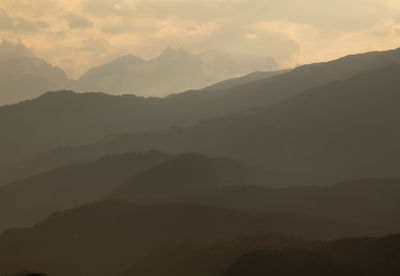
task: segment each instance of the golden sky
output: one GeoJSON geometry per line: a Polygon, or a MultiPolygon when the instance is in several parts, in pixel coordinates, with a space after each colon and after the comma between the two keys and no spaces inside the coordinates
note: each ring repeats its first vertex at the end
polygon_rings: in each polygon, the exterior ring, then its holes
{"type": "Polygon", "coordinates": [[[182,46],[192,52],[198,52],[208,49],[223,49],[227,51],[273,57],[284,67],[336,58],[348,54],[367,51],[388,49],[400,47],[400,0],[0,0],[0,38],[24,45],[37,56],[61,67],[72,77],[78,77],[89,68],[128,53],[145,58],[155,57],[168,46],[177,47],[182,46]]]}

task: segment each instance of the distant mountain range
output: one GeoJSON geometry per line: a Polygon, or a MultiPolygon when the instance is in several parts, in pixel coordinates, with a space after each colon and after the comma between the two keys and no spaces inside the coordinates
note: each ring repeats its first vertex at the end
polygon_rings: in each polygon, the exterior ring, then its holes
{"type": "Polygon", "coordinates": [[[124,199],[131,200],[138,203],[179,201],[180,199],[184,201],[186,196],[190,197],[195,194],[207,193],[219,188],[244,185],[253,186],[281,187],[295,185],[295,180],[290,179],[290,176],[285,176],[272,172],[260,167],[253,167],[237,161],[224,158],[214,158],[192,153],[187,153],[173,157],[165,162],[143,171],[134,176],[107,196],[108,199],[124,199]]]}
{"type": "Polygon", "coordinates": [[[94,162],[71,165],[55,169],[0,187],[0,231],[10,228],[33,225],[54,212],[75,207],[98,200],[119,200],[130,201],[137,204],[150,204],[175,203],[210,205],[242,211],[277,211],[307,215],[360,226],[367,233],[386,233],[400,231],[400,221],[395,219],[400,213],[400,181],[393,179],[371,179],[349,182],[326,187],[314,187],[310,186],[291,188],[282,188],[300,184],[295,176],[279,174],[260,167],[250,166],[241,162],[224,158],[212,158],[197,154],[189,153],[173,156],[159,152],[153,151],[141,154],[135,153],[104,157],[94,162]],[[356,198],[361,194],[363,198],[356,198]]]}
{"type": "MultiPolygon", "coordinates": [[[[143,98],[132,96],[112,96],[94,93],[78,94],[69,91],[48,93],[34,100],[0,108],[0,124],[5,135],[0,137],[1,156],[0,167],[33,156],[44,153],[60,146],[85,144],[98,140],[106,136],[141,130],[192,125],[199,121],[251,109],[258,106],[270,106],[300,94],[309,89],[340,80],[350,89],[353,81],[362,82],[361,77],[351,80],[343,81],[367,70],[376,70],[393,63],[400,62],[400,49],[383,52],[375,52],[347,57],[330,62],[303,66],[289,72],[284,73],[220,90],[209,90],[189,91],[161,99],[155,98],[143,98]]],[[[163,138],[163,143],[153,144],[146,138],[147,145],[135,144],[136,139],[131,140],[131,146],[120,144],[113,149],[101,142],[102,148],[94,158],[89,157],[94,152],[85,154],[89,160],[94,160],[104,154],[145,150],[158,147],[165,150],[196,151],[224,156],[227,143],[213,151],[209,146],[217,143],[218,139],[214,137],[212,142],[196,145],[188,138],[178,147],[166,145],[179,129],[171,129],[168,133],[169,138],[163,138]]],[[[370,78],[376,78],[375,82],[382,81],[380,86],[375,84],[367,85],[361,89],[371,89],[375,87],[375,96],[390,82],[394,82],[390,89],[396,86],[396,81],[389,71],[385,78],[378,79],[383,73],[377,72],[364,77],[367,82],[372,82],[370,78]]],[[[59,149],[54,153],[46,154],[44,158],[54,158],[46,164],[65,165],[66,159],[62,160],[63,149],[59,149]]],[[[212,124],[216,124],[217,119],[200,125],[192,129],[205,134],[211,139],[212,124]]],[[[265,161],[257,158],[257,154],[252,157],[230,152],[232,157],[252,161],[265,161]]],[[[34,158],[29,167],[26,162],[21,166],[33,168],[44,163],[34,158]]],[[[249,128],[252,124],[242,126],[236,125],[232,130],[238,131],[241,135],[246,133],[242,127],[249,128]]],[[[74,150],[63,148],[70,157],[68,162],[75,160],[70,154],[83,150],[75,148],[74,150]]],[[[337,85],[331,84],[327,87],[333,91],[323,94],[334,96],[337,85]]],[[[232,144],[230,150],[246,149],[243,145],[239,147],[232,144]]],[[[357,96],[354,91],[348,95],[354,95],[353,101],[357,101],[357,96]]],[[[128,136],[122,136],[125,142],[129,141],[128,136]]],[[[5,173],[12,172],[13,168],[7,168],[5,173]]],[[[105,143],[111,145],[111,139],[107,139],[105,143]]],[[[307,165],[312,159],[300,163],[307,165]]],[[[156,140],[159,134],[150,136],[156,140]]],[[[277,160],[286,156],[281,153],[277,160]]],[[[229,126],[226,118],[224,128],[229,126]]],[[[342,101],[347,102],[342,92],[342,101]]],[[[228,130],[222,135],[228,135],[228,130]]],[[[260,124],[257,131],[262,129],[260,124]]],[[[182,133],[191,133],[186,130],[182,133]]],[[[97,146],[91,146],[92,150],[97,146]]],[[[227,142],[233,143],[232,139],[227,142]]],[[[247,155],[252,153],[248,150],[247,155]]],[[[348,114],[352,116],[357,113],[348,114]]]]}
{"type": "Polygon", "coordinates": [[[61,276],[74,274],[97,275],[125,275],[130,271],[160,271],[147,266],[161,256],[166,259],[160,265],[173,273],[178,271],[196,269],[192,262],[209,261],[198,266],[207,271],[224,272],[236,258],[253,250],[283,248],[302,245],[307,250],[316,246],[315,241],[308,244],[302,239],[325,239],[382,234],[400,231],[399,180],[383,179],[370,179],[338,184],[330,187],[269,188],[260,186],[264,182],[255,169],[231,160],[210,158],[195,154],[186,154],[172,158],[157,151],[146,154],[129,154],[104,158],[94,163],[76,165],[58,169],[0,188],[1,218],[22,219],[38,220],[56,211],[53,215],[28,228],[9,229],[0,235],[0,267],[2,272],[13,273],[19,271],[44,271],[52,275],[61,276]],[[282,233],[267,239],[244,239],[241,245],[227,242],[239,235],[243,237],[256,234],[282,233]],[[173,244],[200,244],[194,248],[183,247],[177,251],[173,244]],[[69,210],[62,210],[86,201],[95,202],[69,210]],[[107,200],[96,201],[95,197],[108,191],[107,200]],[[283,238],[294,234],[298,239],[283,238]],[[191,262],[189,267],[183,266],[186,261],[191,262]],[[207,258],[211,252],[213,257],[214,261],[207,258]]]}
{"type": "Polygon", "coordinates": [[[133,198],[138,185],[142,187],[135,201],[139,203],[143,194],[145,202],[152,192],[155,199],[160,195],[160,203],[164,197],[168,202],[167,194],[184,195],[186,190],[189,196],[194,193],[203,191],[217,187],[233,186],[237,185],[284,186],[294,185],[295,181],[285,176],[236,161],[222,158],[211,158],[196,154],[186,154],[174,157],[160,152],[152,151],[145,153],[135,153],[104,157],[94,162],[76,164],[58,168],[29,177],[0,187],[0,231],[10,228],[28,226],[33,225],[56,211],[76,207],[105,197],[121,199],[125,194],[128,200],[133,198]],[[128,185],[120,186],[127,181],[137,184],[132,190],[128,185]]]}
{"type": "MultiPolygon", "coordinates": [[[[115,188],[105,199],[129,200],[133,202],[150,204],[175,202],[217,206],[242,211],[278,211],[286,213],[306,215],[359,226],[360,233],[377,234],[384,234],[400,232],[400,221],[396,219],[400,214],[400,181],[395,179],[366,179],[341,183],[325,187],[308,186],[281,188],[292,183],[283,177],[279,178],[271,174],[252,173],[242,165],[235,170],[231,165],[229,170],[203,171],[205,166],[196,166],[195,160],[199,157],[191,156],[186,166],[178,163],[188,159],[183,155],[171,159],[166,162],[139,173],[124,183],[115,188]],[[215,176],[218,171],[220,177],[215,176]]],[[[216,166],[210,158],[206,163],[208,167],[216,166]]],[[[224,166],[230,165],[225,161],[224,166]]]]}
{"type": "Polygon", "coordinates": [[[150,168],[170,158],[168,154],[154,151],[142,154],[138,153],[124,154],[116,156],[106,156],[94,162],[86,163],[81,163],[55,169],[0,187],[0,232],[10,228],[23,227],[31,226],[46,218],[57,211],[68,209],[92,202],[102,198],[140,171],[150,168]]]}
{"type": "MultiPolygon", "coordinates": [[[[263,166],[273,171],[296,175],[300,183],[328,184],[353,179],[375,177],[400,177],[396,164],[400,155],[397,141],[400,139],[400,132],[394,126],[399,124],[399,111],[398,107],[400,83],[397,77],[400,72],[400,65],[392,65],[381,69],[366,72],[347,80],[333,82],[324,86],[311,89],[280,103],[202,122],[190,127],[178,127],[162,130],[140,132],[112,137],[84,146],[62,148],[12,166],[3,170],[4,179],[15,178],[20,168],[29,168],[33,173],[50,168],[56,164],[61,165],[78,162],[84,157],[88,161],[106,154],[156,149],[171,153],[198,152],[213,156],[224,156],[263,166]]],[[[20,145],[29,146],[22,142],[26,140],[21,136],[20,145]]],[[[88,121],[87,127],[98,127],[88,121]]],[[[11,143],[18,142],[16,133],[11,143]]],[[[14,147],[6,147],[5,152],[10,151],[14,147]]],[[[83,129],[79,134],[85,133],[88,129],[83,129]]],[[[63,94],[54,94],[56,98],[63,94]]],[[[38,131],[34,131],[38,134],[43,135],[38,131]]]]}
{"type": "Polygon", "coordinates": [[[225,53],[221,51],[207,51],[197,55],[190,53],[182,48],[177,49],[167,48],[160,56],[154,59],[147,61],[131,55],[124,56],[104,65],[91,69],[80,78],[77,83],[77,87],[78,91],[95,91],[106,92],[113,94],[131,93],[141,96],[164,96],[189,89],[199,89],[211,83],[224,80],[230,77],[249,73],[254,71],[265,70],[273,71],[279,69],[279,67],[272,58],[267,58],[240,56],[236,56],[225,53]]]}
{"type": "Polygon", "coordinates": [[[68,78],[62,69],[51,65],[44,60],[39,58],[28,56],[29,57],[12,58],[0,61],[0,106],[2,105],[15,103],[23,100],[35,98],[47,91],[66,89],[71,89],[73,86],[73,81],[68,78]]]}
{"type": "Polygon", "coordinates": [[[211,50],[198,54],[192,54],[182,48],[177,49],[167,48],[159,57],[146,61],[138,57],[130,55],[123,56],[103,65],[90,69],[77,80],[69,79],[61,68],[52,66],[42,59],[34,57],[25,57],[8,59],[4,62],[0,62],[0,105],[10,104],[29,99],[35,98],[48,91],[71,89],[82,92],[103,92],[111,94],[134,94],[140,96],[163,96],[195,88],[199,89],[216,82],[232,77],[242,75],[261,70],[272,71],[278,70],[280,66],[270,57],[265,58],[249,56],[232,55],[221,51],[211,50]]]}
{"type": "MultiPolygon", "coordinates": [[[[132,95],[114,96],[101,93],[78,93],[68,90],[46,93],[35,99],[0,108],[0,274],[13,275],[22,271],[42,272],[54,276],[85,275],[90,276],[127,275],[160,276],[312,275],[399,276],[400,244],[398,235],[376,238],[354,238],[400,233],[400,145],[400,78],[400,49],[349,56],[329,62],[303,66],[290,71],[258,72],[220,82],[199,90],[192,90],[160,98],[146,98],[132,95]]],[[[96,84],[107,85],[129,83],[131,71],[142,66],[163,81],[177,74],[193,82],[191,72],[201,73],[203,68],[197,64],[199,59],[210,68],[216,58],[212,52],[194,56],[181,49],[169,49],[154,61],[144,61],[134,57],[125,57],[105,66],[94,69],[84,77],[96,84]],[[187,68],[186,73],[167,66],[168,62],[187,68]]],[[[38,65],[56,73],[57,69],[42,63],[38,65]]]]}

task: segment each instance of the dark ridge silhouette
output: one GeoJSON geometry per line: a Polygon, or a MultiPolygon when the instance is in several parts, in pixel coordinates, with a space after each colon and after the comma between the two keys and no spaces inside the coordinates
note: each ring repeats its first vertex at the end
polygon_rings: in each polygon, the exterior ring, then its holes
{"type": "Polygon", "coordinates": [[[303,216],[280,213],[276,212],[256,213],[237,212],[226,209],[215,207],[198,206],[189,204],[166,204],[141,206],[115,201],[108,201],[95,203],[71,210],[57,213],[32,228],[9,230],[0,236],[0,266],[3,271],[8,272],[27,270],[33,270],[45,271],[50,275],[64,276],[69,275],[117,275],[125,271],[134,263],[166,243],[175,242],[213,242],[221,239],[232,238],[240,234],[248,234],[262,232],[318,238],[332,238],[356,235],[360,233],[358,227],[351,225],[303,216]]]}
{"type": "Polygon", "coordinates": [[[396,235],[378,239],[366,238],[349,239],[332,242],[310,249],[296,249],[264,250],[244,255],[235,262],[222,276],[237,276],[242,275],[255,276],[268,275],[297,276],[307,275],[308,276],[332,275],[355,276],[375,276],[383,275],[392,276],[399,275],[400,271],[400,235],[396,235]]]}
{"type": "Polygon", "coordinates": [[[135,129],[134,114],[144,114],[136,111],[142,101],[152,102],[152,99],[145,99],[132,96],[111,96],[99,93],[77,94],[71,91],[49,92],[34,100],[21,103],[17,105],[0,107],[0,124],[7,135],[1,136],[2,161],[8,161],[16,160],[22,156],[28,156],[35,152],[46,151],[59,145],[78,144],[84,141],[93,141],[103,136],[135,129]]]}
{"type": "Polygon", "coordinates": [[[137,203],[181,202],[203,204],[239,210],[252,211],[278,211],[286,213],[296,213],[359,225],[367,235],[381,235],[400,232],[400,205],[400,180],[384,179],[370,179],[348,182],[326,187],[268,188],[254,185],[254,183],[267,184],[268,178],[255,179],[242,173],[240,169],[232,170],[226,179],[220,178],[216,181],[215,174],[198,169],[192,169],[167,161],[167,164],[160,165],[138,174],[109,194],[107,198],[130,200],[137,203]],[[179,167],[183,172],[176,172],[179,167]]]}
{"type": "Polygon", "coordinates": [[[248,185],[275,186],[285,186],[293,185],[294,181],[287,176],[269,171],[260,167],[252,167],[246,164],[236,161],[224,158],[213,158],[193,153],[186,153],[169,159],[162,163],[153,167],[138,173],[130,179],[124,184],[115,189],[107,198],[127,199],[141,202],[141,200],[159,202],[172,200],[175,201],[190,196],[198,194],[212,192],[216,189],[228,186],[248,185]]]}
{"type": "Polygon", "coordinates": [[[20,272],[16,273],[10,276],[46,276],[48,275],[44,273],[32,272],[20,272]]]}
{"type": "MultiPolygon", "coordinates": [[[[219,91],[190,91],[162,99],[152,98],[148,99],[132,96],[113,97],[102,94],[75,94],[71,92],[49,93],[35,100],[0,108],[0,125],[3,131],[9,135],[0,136],[0,150],[2,154],[0,161],[0,166],[12,163],[32,155],[36,155],[61,146],[89,143],[102,137],[130,131],[189,125],[205,119],[221,116],[259,106],[270,105],[299,94],[305,90],[319,85],[323,85],[335,80],[342,80],[353,76],[367,70],[374,69],[400,61],[400,50],[394,50],[383,52],[376,52],[347,57],[331,62],[302,66],[285,74],[219,91]]],[[[198,151],[191,146],[188,151],[198,151]]],[[[209,142],[203,144],[210,146],[209,142]]]]}
{"type": "Polygon", "coordinates": [[[204,90],[211,91],[216,91],[228,89],[233,88],[233,87],[242,85],[259,80],[265,79],[283,74],[288,72],[291,70],[280,70],[278,71],[259,71],[247,74],[247,75],[226,80],[222,81],[206,87],[204,90]]]}
{"type": "MultiPolygon", "coordinates": [[[[94,154],[124,149],[130,151],[141,151],[154,148],[171,153],[197,152],[212,156],[223,156],[263,166],[273,171],[290,173],[297,176],[300,183],[331,184],[351,179],[368,178],[399,178],[400,174],[396,164],[400,163],[398,142],[400,138],[400,130],[396,127],[400,122],[398,103],[400,99],[400,81],[398,77],[400,73],[400,65],[392,65],[375,71],[368,71],[348,80],[333,82],[325,86],[315,88],[273,106],[255,109],[220,118],[204,121],[192,127],[186,128],[173,128],[157,131],[150,131],[118,136],[112,139],[81,147],[76,151],[94,154]]],[[[63,153],[59,153],[58,158],[62,160],[63,153]]]]}
{"type": "Polygon", "coordinates": [[[205,275],[212,276],[219,276],[224,272],[233,264],[235,260],[243,255],[257,250],[274,249],[309,246],[310,242],[276,234],[263,235],[262,234],[248,236],[242,235],[233,239],[224,239],[210,244],[198,243],[177,243],[167,244],[155,250],[148,255],[133,264],[127,271],[123,272],[120,276],[138,275],[147,276],[156,276],[160,275],[169,276],[201,276],[205,275]]]}
{"type": "Polygon", "coordinates": [[[371,275],[398,275],[400,267],[399,265],[400,251],[399,235],[380,238],[356,238],[327,242],[317,242],[301,241],[291,238],[274,235],[267,236],[252,236],[240,237],[230,240],[222,240],[209,245],[199,244],[171,244],[158,249],[136,263],[120,276],[136,275],[151,276],[164,275],[168,276],[201,275],[217,276],[226,275],[282,275],[350,275],[354,276],[371,275]]]}
{"type": "Polygon", "coordinates": [[[102,197],[138,172],[156,165],[164,161],[171,156],[160,152],[152,151],[154,152],[142,153],[124,154],[116,156],[110,156],[104,157],[94,162],[77,164],[59,168],[43,173],[0,187],[0,233],[6,229],[25,226],[31,226],[46,218],[56,211],[67,209],[89,203],[102,197]]]}

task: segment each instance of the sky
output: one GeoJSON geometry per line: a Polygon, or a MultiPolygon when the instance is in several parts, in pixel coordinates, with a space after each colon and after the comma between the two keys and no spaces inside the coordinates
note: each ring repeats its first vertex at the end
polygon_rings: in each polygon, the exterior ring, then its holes
{"type": "Polygon", "coordinates": [[[62,68],[70,77],[77,78],[91,67],[99,65],[126,54],[131,54],[147,59],[157,56],[167,47],[183,47],[189,51],[196,53],[209,49],[221,49],[228,52],[261,56],[271,56],[283,67],[291,67],[301,64],[328,60],[355,53],[396,48],[400,47],[400,0],[67,0],[0,0],[0,39],[4,40],[0,47],[0,60],[2,53],[10,54],[10,45],[14,45],[14,52],[26,55],[34,55],[62,68]]]}

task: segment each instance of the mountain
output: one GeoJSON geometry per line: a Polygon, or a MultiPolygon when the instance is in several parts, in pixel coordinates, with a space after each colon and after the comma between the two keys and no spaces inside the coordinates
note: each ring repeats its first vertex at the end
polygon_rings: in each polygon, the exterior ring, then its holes
{"type": "Polygon", "coordinates": [[[285,177],[277,173],[270,172],[262,168],[252,167],[243,163],[223,158],[211,158],[201,155],[190,153],[173,157],[158,165],[140,172],[115,189],[112,193],[107,196],[108,199],[124,199],[133,200],[136,202],[160,202],[172,200],[175,201],[184,200],[188,196],[205,192],[212,192],[216,189],[228,186],[247,185],[281,186],[294,184],[289,177],[285,177]]]}
{"type": "Polygon", "coordinates": [[[362,276],[374,276],[383,275],[394,276],[400,274],[400,234],[381,238],[358,238],[348,239],[330,242],[325,244],[310,248],[299,248],[275,250],[261,250],[246,254],[241,257],[225,272],[220,275],[226,276],[233,276],[246,275],[250,276],[273,275],[291,276],[298,275],[306,275],[310,276],[325,275],[362,276]]]}
{"type": "Polygon", "coordinates": [[[213,82],[220,81],[234,76],[246,74],[258,70],[275,70],[279,67],[272,58],[258,58],[241,57],[224,53],[220,51],[207,51],[199,55],[192,54],[182,48],[175,49],[171,48],[167,48],[161,55],[153,59],[146,61],[131,55],[124,56],[108,63],[91,69],[80,78],[77,83],[77,89],[80,91],[101,91],[113,94],[132,93],[136,95],[151,96],[164,96],[189,89],[200,88],[205,86],[213,82]]]}
{"type": "Polygon", "coordinates": [[[288,100],[269,107],[256,109],[218,119],[202,122],[191,128],[157,133],[145,133],[132,136],[132,145],[141,148],[151,141],[153,148],[157,145],[160,149],[175,152],[190,150],[210,155],[225,156],[254,163],[261,164],[274,171],[285,171],[300,175],[308,176],[310,180],[339,182],[344,180],[371,177],[400,177],[396,165],[399,161],[399,149],[397,141],[400,137],[400,132],[394,126],[400,122],[398,103],[400,99],[399,89],[400,83],[397,77],[400,72],[400,65],[392,65],[381,69],[366,72],[347,80],[333,82],[325,86],[312,89],[288,100]]]}
{"type": "MultiPolygon", "coordinates": [[[[202,122],[188,128],[174,128],[157,131],[140,132],[129,135],[123,135],[110,140],[82,147],[78,151],[104,152],[124,149],[128,151],[141,151],[154,148],[171,153],[197,152],[212,156],[223,156],[263,166],[273,171],[290,173],[297,176],[299,181],[318,184],[331,184],[351,179],[388,177],[393,178],[400,177],[396,164],[399,163],[400,149],[397,142],[400,138],[400,131],[395,127],[399,122],[400,81],[397,77],[400,73],[400,65],[392,65],[381,69],[366,72],[344,81],[336,81],[324,86],[311,89],[297,96],[277,104],[202,122]]],[[[62,154],[57,157],[62,159],[62,154]]]]}
{"type": "Polygon", "coordinates": [[[0,267],[3,273],[11,273],[19,271],[39,271],[58,276],[83,274],[88,275],[117,275],[125,271],[135,262],[167,243],[176,242],[195,242],[208,243],[223,239],[228,239],[243,234],[276,232],[316,238],[340,237],[358,234],[357,227],[309,217],[277,213],[243,213],[220,208],[182,204],[168,204],[139,206],[132,204],[114,201],[105,201],[91,204],[67,211],[59,212],[31,228],[11,230],[6,232],[0,236],[0,267]]]}
{"type": "Polygon", "coordinates": [[[345,80],[366,71],[380,69],[389,65],[400,63],[400,49],[390,50],[391,51],[375,52],[347,56],[336,60],[327,62],[304,65],[283,74],[268,78],[255,81],[220,91],[189,91],[185,93],[181,93],[174,101],[181,103],[182,111],[182,116],[196,112],[204,114],[207,109],[208,116],[201,117],[203,119],[210,118],[229,114],[250,109],[256,107],[271,105],[300,94],[309,89],[325,85],[333,81],[340,80],[345,80]]]}
{"type": "Polygon", "coordinates": [[[170,157],[169,155],[155,151],[146,153],[135,153],[104,157],[94,162],[77,164],[59,168],[43,173],[0,187],[0,232],[10,228],[30,226],[46,218],[57,211],[68,209],[89,203],[102,197],[117,187],[122,183],[140,171],[154,166],[164,161],[170,157]]]}
{"type": "Polygon", "coordinates": [[[139,122],[147,119],[149,110],[143,110],[143,102],[148,103],[153,107],[151,98],[147,100],[134,96],[111,96],[104,94],[89,93],[80,95],[70,91],[57,92],[49,92],[34,100],[23,102],[15,105],[0,107],[0,124],[3,132],[8,134],[0,136],[0,146],[2,154],[0,165],[4,161],[11,162],[20,158],[46,151],[61,145],[74,145],[96,140],[105,136],[142,128],[150,127],[151,123],[139,122]],[[143,119],[135,120],[136,116],[142,116],[143,119]]]}
{"type": "MultiPolygon", "coordinates": [[[[307,89],[339,79],[345,79],[372,68],[378,68],[400,60],[400,50],[394,50],[346,57],[332,62],[303,66],[284,74],[219,91],[190,91],[165,98],[143,98],[132,96],[110,96],[98,93],[78,94],[68,91],[46,94],[34,100],[15,105],[0,108],[0,125],[7,135],[0,137],[0,149],[2,153],[0,167],[24,159],[29,156],[35,156],[61,146],[90,143],[103,137],[131,131],[190,125],[205,119],[222,116],[260,106],[269,106],[303,93],[307,89]]],[[[165,146],[170,138],[183,131],[173,128],[161,142],[151,145],[151,148],[161,146],[169,150],[176,148],[187,151],[210,153],[222,156],[226,155],[235,158],[244,158],[249,161],[267,162],[259,156],[268,157],[270,152],[256,152],[264,143],[260,136],[252,136],[244,130],[259,131],[266,128],[262,116],[258,119],[252,115],[234,115],[253,121],[241,127],[242,120],[230,119],[226,118],[219,128],[213,129],[212,124],[217,124],[218,120],[201,124],[193,129],[192,134],[183,134],[191,136],[197,131],[202,135],[208,137],[197,138],[193,137],[186,139],[177,146],[165,146]],[[256,147],[250,140],[244,140],[244,145],[253,146],[254,151],[235,144],[243,134],[259,141],[252,141],[261,144],[256,147]],[[200,139],[210,140],[213,135],[220,138],[204,143],[200,139]],[[237,125],[228,131],[228,126],[233,123],[237,125]],[[214,150],[209,149],[211,144],[216,146],[214,150]],[[227,132],[221,133],[222,128],[227,132]],[[230,130],[232,135],[227,136],[230,130]]],[[[311,156],[304,162],[295,159],[304,156],[302,153],[292,159],[290,154],[281,154],[280,149],[284,149],[285,138],[276,142],[282,146],[264,150],[279,154],[276,164],[266,164],[272,168],[282,165],[282,157],[288,159],[288,169],[301,170],[311,162],[311,156]]],[[[57,164],[64,164],[62,149],[57,149],[57,164]]],[[[139,142],[135,150],[123,149],[124,145],[117,146],[122,152],[142,150],[139,142]]],[[[38,160],[34,158],[24,164],[25,168],[30,163],[33,168],[38,160]]],[[[370,77],[377,78],[373,72],[365,78],[366,83],[371,83],[370,77]]],[[[357,78],[339,82],[348,85],[357,78]]],[[[146,136],[146,143],[156,139],[146,136]]],[[[325,164],[316,160],[317,167],[325,164]]],[[[387,79],[382,81],[393,81],[396,86],[396,80],[387,79]]],[[[327,86],[335,90],[333,83],[327,86]]],[[[364,89],[364,87],[354,87],[350,89],[364,89]]],[[[273,136],[262,139],[272,140],[273,136]]],[[[313,112],[318,113],[316,105],[313,112]]],[[[67,154],[72,155],[69,147],[67,154]]],[[[52,153],[44,154],[49,158],[52,153]]],[[[123,140],[127,142],[128,138],[124,136],[123,140]]],[[[290,112],[297,117],[297,112],[290,112]]],[[[356,95],[354,91],[348,95],[356,95]]],[[[312,150],[305,154],[313,154],[312,150]]],[[[365,177],[358,175],[354,178],[365,177]]],[[[13,169],[6,168],[6,172],[13,169]]],[[[272,145],[274,141],[266,144],[272,145]]],[[[108,144],[110,139],[105,139],[108,144]]]]}
{"type": "Polygon", "coordinates": [[[43,92],[52,90],[67,89],[71,87],[73,83],[68,78],[63,70],[56,66],[51,65],[42,59],[31,56],[16,58],[15,57],[8,59],[0,60],[0,105],[12,104],[23,100],[35,98],[42,94],[43,92]]]}
{"type": "Polygon", "coordinates": [[[251,73],[247,74],[247,75],[226,80],[216,83],[205,88],[203,89],[206,90],[211,91],[215,91],[227,89],[253,82],[259,80],[265,79],[282,74],[289,72],[289,70],[280,70],[278,71],[258,71],[251,73]]]}
{"type": "Polygon", "coordinates": [[[262,234],[255,235],[241,235],[232,239],[224,239],[210,244],[194,243],[175,243],[167,244],[155,250],[148,255],[136,262],[119,276],[139,275],[146,276],[156,276],[160,275],[169,276],[201,276],[205,275],[212,276],[218,276],[225,272],[238,258],[245,254],[251,253],[258,250],[279,249],[308,246],[310,242],[276,234],[270,234],[266,235],[262,234]]]}
{"type": "Polygon", "coordinates": [[[276,235],[254,235],[250,236],[243,236],[229,240],[222,240],[209,245],[197,244],[173,244],[165,246],[153,252],[133,265],[120,276],[138,275],[147,276],[163,275],[168,276],[182,276],[191,275],[196,276],[207,275],[211,276],[262,275],[345,275],[359,276],[370,275],[397,275],[400,271],[400,236],[396,235],[377,238],[352,238],[327,242],[320,242],[300,241],[293,238],[276,235]]]}
{"type": "Polygon", "coordinates": [[[92,91],[99,91],[114,94],[132,93],[136,95],[153,96],[164,96],[184,90],[203,87],[211,83],[219,81],[235,76],[242,75],[258,70],[277,70],[278,66],[272,58],[247,57],[227,54],[222,52],[208,51],[213,53],[212,59],[205,52],[200,55],[191,54],[182,48],[177,49],[167,48],[160,56],[149,61],[130,55],[123,56],[103,65],[90,69],[77,80],[70,79],[61,68],[51,65],[44,60],[33,55],[24,53],[19,56],[15,54],[10,57],[6,56],[0,60],[0,105],[14,104],[21,101],[35,98],[47,91],[74,89],[81,92],[92,91]]]}
{"type": "Polygon", "coordinates": [[[126,55],[116,59],[106,64],[95,67],[88,70],[85,74],[80,77],[78,85],[82,87],[82,90],[87,91],[102,91],[106,92],[115,93],[116,90],[120,90],[124,87],[128,85],[125,79],[132,78],[132,83],[131,85],[141,77],[134,74],[137,72],[130,72],[130,68],[134,66],[140,66],[146,63],[141,58],[130,55],[126,55]],[[111,89],[109,88],[103,91],[103,88],[108,85],[114,85],[111,89]]]}
{"type": "Polygon", "coordinates": [[[204,71],[208,78],[218,80],[223,80],[233,76],[239,76],[247,74],[256,71],[275,71],[279,69],[279,66],[272,57],[261,57],[253,55],[233,54],[228,53],[221,50],[215,49],[207,50],[197,55],[201,61],[204,71]]]}
{"type": "Polygon", "coordinates": [[[256,212],[265,211],[279,211],[285,213],[294,213],[338,221],[361,226],[368,234],[384,234],[400,232],[400,222],[396,218],[400,216],[400,180],[384,179],[369,179],[347,182],[325,187],[315,187],[309,186],[289,188],[273,188],[260,186],[260,184],[266,185],[269,181],[261,178],[253,180],[238,170],[231,170],[229,174],[217,181],[213,181],[210,172],[205,172],[201,169],[192,169],[178,164],[174,158],[165,163],[139,173],[110,193],[106,198],[129,200],[136,203],[162,203],[169,202],[198,204],[223,207],[236,210],[256,212]],[[183,171],[180,173],[173,168],[174,165],[183,171]],[[254,185],[259,182],[259,186],[254,185]]]}

